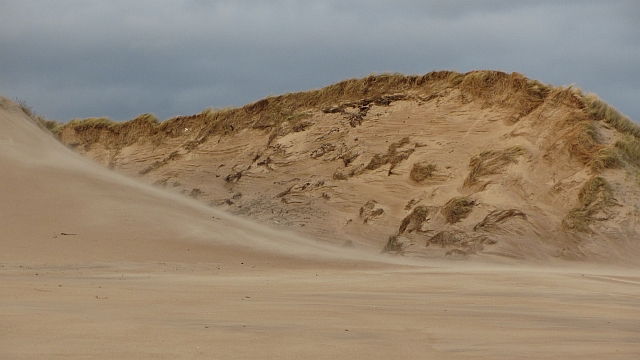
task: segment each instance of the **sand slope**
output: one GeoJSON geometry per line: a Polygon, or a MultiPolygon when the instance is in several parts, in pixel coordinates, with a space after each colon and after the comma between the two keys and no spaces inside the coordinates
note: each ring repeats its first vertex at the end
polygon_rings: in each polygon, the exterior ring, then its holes
{"type": "Polygon", "coordinates": [[[224,210],[273,226],[338,244],[348,241],[360,246],[387,249],[419,257],[505,257],[523,259],[558,259],[637,263],[640,252],[640,177],[640,153],[623,149],[640,149],[639,128],[627,119],[615,123],[597,111],[613,111],[575,89],[548,86],[515,73],[479,71],[466,74],[436,72],[421,76],[384,75],[345,81],[320,90],[268,98],[239,109],[210,111],[153,124],[148,115],[120,124],[98,119],[71,122],[56,132],[62,141],[81,153],[117,171],[224,210]],[[391,235],[398,241],[387,244],[391,235]]]}
{"type": "Polygon", "coordinates": [[[3,101],[0,120],[0,359],[239,359],[256,358],[387,359],[391,358],[478,359],[512,358],[535,359],[635,359],[640,352],[640,277],[636,267],[624,268],[601,267],[591,264],[569,268],[564,264],[527,265],[509,260],[504,264],[434,260],[411,261],[401,257],[376,258],[359,250],[331,247],[233,218],[187,198],[134,182],[79,157],[40,129],[13,104],[3,101]]]}

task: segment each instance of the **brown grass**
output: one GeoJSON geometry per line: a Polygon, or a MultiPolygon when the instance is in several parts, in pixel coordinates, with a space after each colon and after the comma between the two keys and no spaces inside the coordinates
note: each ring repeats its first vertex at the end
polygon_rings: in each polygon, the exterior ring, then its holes
{"type": "Polygon", "coordinates": [[[519,210],[515,209],[509,209],[507,210],[495,210],[491,212],[487,215],[483,221],[475,225],[473,229],[474,231],[481,230],[487,230],[495,228],[498,224],[503,222],[511,218],[515,217],[519,217],[525,220],[527,219],[526,214],[519,210]]]}
{"type": "Polygon", "coordinates": [[[398,234],[402,234],[407,230],[410,232],[414,230],[419,229],[426,219],[426,218],[429,213],[429,207],[422,205],[417,207],[406,217],[405,217],[401,223],[398,234]],[[408,229],[408,226],[412,223],[414,224],[412,228],[408,229]]]}
{"type": "Polygon", "coordinates": [[[631,135],[637,138],[640,138],[640,126],[611,106],[602,100],[595,94],[582,95],[582,99],[585,105],[587,112],[592,115],[595,120],[603,121],[612,126],[620,132],[622,133],[631,135]]]}
{"type": "Polygon", "coordinates": [[[568,152],[574,157],[584,164],[587,165],[593,162],[596,155],[603,147],[601,144],[601,137],[595,124],[591,121],[583,121],[575,125],[571,131],[566,136],[567,140],[566,147],[568,152]]]}
{"type": "MultiPolygon", "coordinates": [[[[348,79],[318,90],[272,96],[239,108],[213,109],[209,108],[196,115],[175,117],[149,127],[142,127],[146,137],[157,137],[161,140],[165,137],[174,137],[183,136],[185,127],[190,129],[189,133],[198,135],[189,143],[191,148],[199,146],[211,136],[217,134],[226,134],[247,128],[260,129],[273,132],[278,130],[279,125],[285,122],[292,122],[291,130],[299,129],[294,123],[304,118],[309,110],[331,107],[340,110],[340,104],[373,104],[384,106],[392,102],[419,94],[428,98],[448,88],[459,88],[464,92],[485,98],[498,94],[502,97],[499,102],[505,106],[517,106],[523,115],[538,105],[549,92],[549,87],[536,81],[530,80],[518,73],[509,74],[497,71],[474,71],[464,74],[448,71],[436,71],[423,75],[375,74],[359,79],[348,79]]],[[[104,118],[81,121],[77,120],[63,125],[64,129],[72,129],[77,132],[102,131],[104,135],[115,136],[123,140],[122,129],[133,130],[124,123],[116,123],[104,118]]],[[[111,141],[104,137],[92,135],[82,137],[86,142],[111,141]]],[[[60,133],[62,129],[56,129],[56,133],[60,133]]]]}
{"type": "Polygon", "coordinates": [[[615,145],[614,145],[616,149],[621,155],[625,161],[636,167],[640,167],[640,140],[629,134],[616,141],[615,145]]]}
{"type": "Polygon", "coordinates": [[[448,201],[441,210],[441,212],[445,217],[447,223],[452,224],[456,223],[460,221],[465,218],[472,212],[475,205],[475,200],[465,196],[454,198],[448,201]]]}
{"type": "Polygon", "coordinates": [[[426,162],[416,162],[413,166],[410,172],[410,177],[413,181],[417,182],[421,182],[427,179],[432,178],[434,173],[437,169],[436,165],[432,163],[426,162]]]}
{"type": "Polygon", "coordinates": [[[594,176],[587,181],[580,190],[578,196],[579,206],[571,209],[563,221],[564,228],[575,230],[581,232],[591,233],[590,224],[596,221],[595,215],[601,212],[606,212],[607,208],[612,206],[616,203],[613,197],[613,191],[609,183],[604,177],[598,176],[594,176]]]}
{"type": "Polygon", "coordinates": [[[397,235],[392,235],[390,236],[389,236],[388,240],[385,246],[382,250],[381,252],[384,253],[403,253],[404,251],[404,245],[398,241],[398,239],[397,235]]]}
{"type": "Polygon", "coordinates": [[[512,163],[517,163],[517,158],[527,152],[520,146],[515,146],[501,150],[493,150],[485,151],[471,158],[469,165],[471,168],[470,172],[464,182],[464,187],[469,187],[477,183],[481,177],[499,173],[508,165],[512,163]]]}
{"type": "Polygon", "coordinates": [[[388,174],[390,175],[395,166],[401,162],[409,158],[409,157],[416,149],[397,150],[411,141],[407,136],[399,141],[391,144],[388,149],[387,154],[375,154],[370,161],[364,168],[366,170],[374,170],[379,168],[387,164],[391,164],[388,174]]]}
{"type": "Polygon", "coordinates": [[[17,104],[20,109],[30,118],[36,122],[36,124],[52,132],[54,132],[63,125],[62,124],[54,120],[47,119],[44,117],[35,113],[32,107],[28,105],[26,101],[22,100],[17,100],[14,102],[6,98],[0,96],[0,108],[8,109],[11,104],[17,104]]]}
{"type": "Polygon", "coordinates": [[[620,158],[619,152],[614,148],[602,148],[593,156],[591,161],[589,165],[594,172],[599,172],[605,169],[613,169],[618,168],[622,166],[622,161],[620,158]]]}

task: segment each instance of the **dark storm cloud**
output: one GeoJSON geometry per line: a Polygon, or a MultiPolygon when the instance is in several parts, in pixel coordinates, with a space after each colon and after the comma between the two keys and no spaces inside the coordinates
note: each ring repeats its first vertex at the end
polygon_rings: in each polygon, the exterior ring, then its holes
{"type": "Polygon", "coordinates": [[[400,72],[414,74],[443,69],[466,71],[474,69],[495,69],[521,72],[530,77],[558,85],[574,83],[585,90],[594,92],[635,119],[640,119],[640,72],[637,65],[640,59],[640,5],[633,1],[408,1],[74,1],[0,1],[0,94],[27,100],[40,113],[63,120],[75,117],[108,116],[118,119],[129,119],[140,113],[153,112],[164,118],[178,114],[191,114],[209,106],[239,106],[271,94],[319,88],[346,78],[364,76],[374,72],[400,72]]]}

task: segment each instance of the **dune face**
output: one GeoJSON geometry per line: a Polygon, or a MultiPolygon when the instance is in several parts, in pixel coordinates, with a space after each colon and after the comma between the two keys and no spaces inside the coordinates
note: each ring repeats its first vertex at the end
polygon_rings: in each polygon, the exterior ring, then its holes
{"type": "MultiPolygon", "coordinates": [[[[173,167],[177,177],[157,183],[192,196],[176,194],[135,181],[79,156],[40,128],[13,103],[0,99],[0,359],[398,359],[509,359],[635,359],[640,351],[640,277],[635,267],[594,264],[585,244],[602,244],[602,259],[613,260],[616,251],[636,249],[616,235],[615,229],[634,229],[624,221],[601,237],[633,199],[633,191],[621,198],[628,180],[616,178],[621,170],[605,168],[593,174],[559,145],[551,160],[537,154],[533,127],[519,141],[466,148],[452,146],[466,136],[481,138],[478,126],[494,139],[502,139],[492,131],[512,131],[502,120],[479,122],[470,130],[461,119],[436,118],[431,135],[457,128],[460,135],[440,144],[419,136],[417,120],[411,134],[399,125],[434,100],[413,100],[396,95],[371,106],[359,124],[341,110],[319,110],[303,120],[313,124],[294,128],[302,130],[271,135],[249,123],[187,145],[181,132],[168,137],[170,123],[155,125],[144,120],[115,127],[86,122],[95,128],[64,128],[62,136],[90,155],[109,155],[115,140],[125,143],[111,163],[119,171],[139,174],[147,182],[173,167]],[[487,251],[508,255],[550,257],[565,237],[542,239],[541,211],[513,200],[525,196],[552,204],[553,194],[533,194],[523,178],[534,173],[527,164],[537,162],[564,174],[580,169],[556,191],[567,209],[577,208],[569,220],[574,228],[582,225],[579,215],[613,217],[586,222],[589,232],[575,237],[575,245],[585,262],[548,261],[533,264],[508,257],[491,257],[487,251]],[[212,201],[218,180],[227,209],[268,222],[271,216],[284,227],[338,241],[340,246],[259,225],[196,200],[212,201]],[[448,259],[378,255],[383,244],[391,251],[438,256],[449,251],[448,259]],[[374,121],[398,132],[388,141],[372,134],[374,121]],[[212,183],[173,186],[178,180],[210,179],[212,183]],[[463,150],[474,156],[462,165],[452,161],[463,150]],[[332,130],[318,121],[326,117],[345,127],[332,130]],[[353,220],[345,227],[330,223],[342,215],[353,220]],[[376,243],[390,229],[397,241],[376,243]],[[298,180],[268,185],[267,178],[278,175],[278,179],[298,180]],[[225,166],[209,164],[213,156],[224,156],[225,166]],[[433,224],[443,224],[440,232],[427,237],[433,224]],[[408,190],[423,194],[403,203],[408,190]],[[341,246],[343,239],[355,239],[352,247],[341,246]],[[270,151],[256,158],[251,149],[270,151]],[[317,145],[310,139],[329,133],[317,145]],[[218,146],[207,155],[199,149],[218,146]],[[145,131],[155,133],[162,141],[155,141],[145,131]],[[373,255],[361,244],[373,244],[373,255]],[[306,153],[326,146],[312,157],[306,153]],[[309,169],[298,170],[297,163],[306,164],[309,169]]],[[[617,133],[597,122],[603,149],[617,133]]],[[[551,130],[541,142],[557,140],[551,130]]]]}
{"type": "Polygon", "coordinates": [[[49,265],[99,262],[198,261],[235,261],[238,257],[247,258],[254,251],[260,258],[296,256],[319,258],[325,257],[336,258],[335,251],[303,238],[277,232],[234,217],[186,198],[150,187],[115,173],[79,156],[63,146],[50,134],[41,129],[21,111],[17,105],[3,99],[0,115],[0,180],[2,184],[0,215],[2,221],[2,236],[0,261],[10,263],[16,261],[49,265]]]}
{"type": "Polygon", "coordinates": [[[100,118],[71,122],[56,132],[63,143],[110,168],[171,191],[195,198],[207,205],[328,242],[364,245],[406,255],[456,258],[499,256],[526,259],[552,258],[636,262],[639,251],[639,128],[596,99],[569,88],[554,88],[515,74],[477,70],[467,74],[436,72],[421,76],[382,75],[342,82],[321,90],[267,98],[239,109],[209,110],[197,115],[173,118],[158,124],[149,114],[119,125],[100,118]]]}

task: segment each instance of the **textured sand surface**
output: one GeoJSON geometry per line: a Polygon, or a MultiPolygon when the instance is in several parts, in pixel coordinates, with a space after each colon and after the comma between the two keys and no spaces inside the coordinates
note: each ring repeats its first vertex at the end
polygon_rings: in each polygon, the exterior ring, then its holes
{"type": "Polygon", "coordinates": [[[6,103],[0,113],[0,359],[96,359],[327,358],[493,359],[500,358],[558,359],[637,359],[640,351],[640,275],[636,267],[616,267],[561,260],[526,263],[503,257],[464,261],[412,259],[380,255],[365,248],[349,249],[270,229],[231,216],[190,199],[135,182],[83,159],[41,130],[15,106],[6,103]]]}
{"type": "Polygon", "coordinates": [[[414,77],[376,77],[347,81],[316,91],[271,97],[241,108],[179,117],[155,124],[144,116],[122,124],[96,120],[71,123],[58,132],[61,140],[78,152],[120,172],[169,191],[190,196],[210,206],[271,226],[329,242],[382,249],[391,235],[396,235],[405,255],[424,257],[503,257],[544,260],[556,258],[617,263],[621,261],[637,264],[640,248],[640,150],[630,159],[620,151],[619,140],[640,149],[640,142],[593,115],[581,93],[565,88],[553,88],[516,74],[480,71],[463,74],[440,72],[414,77]],[[585,188],[594,193],[585,198],[585,188]]]}

